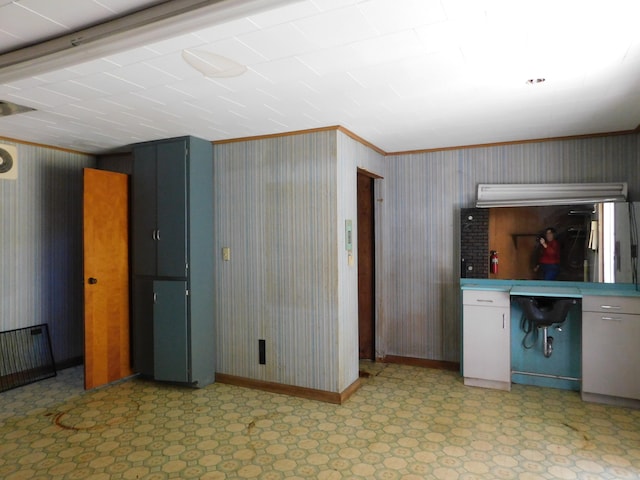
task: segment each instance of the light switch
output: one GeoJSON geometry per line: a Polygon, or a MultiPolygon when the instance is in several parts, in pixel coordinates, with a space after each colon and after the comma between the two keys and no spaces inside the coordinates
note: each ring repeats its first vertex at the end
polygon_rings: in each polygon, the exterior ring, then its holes
{"type": "Polygon", "coordinates": [[[223,261],[230,261],[231,251],[230,252],[230,247],[223,247],[222,250],[222,255],[223,261]]]}

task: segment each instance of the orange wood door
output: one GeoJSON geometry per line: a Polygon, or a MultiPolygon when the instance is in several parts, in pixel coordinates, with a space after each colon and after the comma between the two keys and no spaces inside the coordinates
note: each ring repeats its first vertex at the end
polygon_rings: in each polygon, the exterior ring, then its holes
{"type": "Polygon", "coordinates": [[[374,205],[374,179],[358,171],[357,178],[357,216],[358,284],[359,359],[375,360],[375,254],[374,205]]]}
{"type": "Polygon", "coordinates": [[[90,389],[131,375],[130,358],[129,280],[128,185],[128,175],[92,169],[84,169],[83,214],[84,278],[85,377],[85,388],[90,389]]]}

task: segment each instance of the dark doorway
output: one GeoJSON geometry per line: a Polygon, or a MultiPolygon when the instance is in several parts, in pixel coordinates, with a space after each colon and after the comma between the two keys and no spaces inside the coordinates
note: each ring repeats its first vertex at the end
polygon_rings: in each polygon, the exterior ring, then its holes
{"type": "Polygon", "coordinates": [[[358,283],[359,353],[359,359],[375,360],[375,233],[374,210],[374,177],[367,173],[359,170],[357,174],[357,217],[358,283]]]}

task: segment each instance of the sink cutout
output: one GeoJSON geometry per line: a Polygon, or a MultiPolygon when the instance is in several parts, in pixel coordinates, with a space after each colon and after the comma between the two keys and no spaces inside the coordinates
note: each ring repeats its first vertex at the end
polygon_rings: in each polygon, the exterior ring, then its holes
{"type": "Polygon", "coordinates": [[[539,334],[539,329],[542,329],[543,341],[542,347],[544,356],[548,358],[552,355],[553,349],[553,337],[548,334],[548,329],[555,325],[557,330],[561,332],[561,325],[566,319],[571,308],[579,303],[580,299],[572,298],[528,296],[513,296],[512,298],[519,304],[523,312],[523,317],[521,323],[521,327],[525,334],[522,343],[523,347],[530,350],[537,343],[539,334]],[[528,342],[530,335],[532,338],[531,343],[528,342]]]}

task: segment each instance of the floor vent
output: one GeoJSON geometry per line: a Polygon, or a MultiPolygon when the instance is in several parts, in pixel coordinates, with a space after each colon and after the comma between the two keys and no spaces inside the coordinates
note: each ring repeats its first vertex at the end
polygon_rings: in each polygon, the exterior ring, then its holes
{"type": "Polygon", "coordinates": [[[0,392],[48,378],[56,376],[56,370],[52,352],[51,343],[47,324],[0,332],[0,392]]]}

